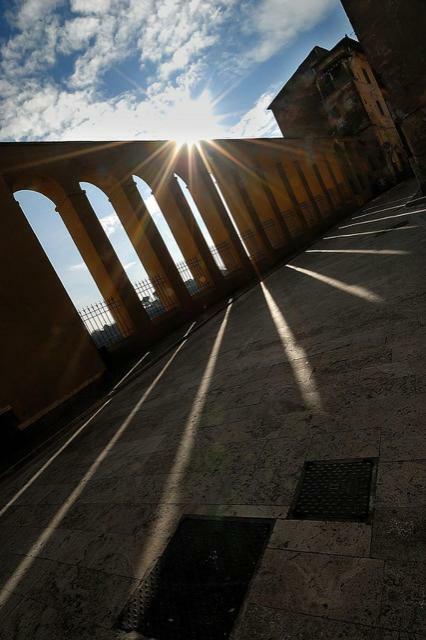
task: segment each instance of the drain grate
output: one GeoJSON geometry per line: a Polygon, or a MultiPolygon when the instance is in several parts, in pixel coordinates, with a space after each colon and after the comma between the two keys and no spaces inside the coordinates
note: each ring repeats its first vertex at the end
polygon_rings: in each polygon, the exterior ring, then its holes
{"type": "Polygon", "coordinates": [[[336,461],[314,461],[306,462],[293,506],[289,514],[289,518],[298,519],[325,520],[329,519],[336,520],[367,521],[370,511],[370,496],[375,462],[371,459],[362,459],[358,460],[336,461]]]}
{"type": "Polygon", "coordinates": [[[269,537],[274,521],[267,519],[229,518],[214,519],[186,516],[181,521],[165,552],[142,585],[134,592],[118,620],[118,628],[127,632],[138,631],[147,637],[157,640],[224,640],[229,636],[257,563],[269,537]]]}

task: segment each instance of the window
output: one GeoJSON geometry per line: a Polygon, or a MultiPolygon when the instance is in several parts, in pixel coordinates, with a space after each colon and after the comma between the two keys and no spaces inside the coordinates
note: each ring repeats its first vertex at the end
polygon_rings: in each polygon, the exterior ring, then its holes
{"type": "Polygon", "coordinates": [[[371,80],[367,71],[364,67],[363,70],[362,68],[363,74],[365,79],[368,84],[371,84],[371,80]]]}
{"type": "Polygon", "coordinates": [[[333,93],[335,89],[335,86],[333,81],[333,77],[331,73],[326,73],[321,77],[320,82],[320,87],[324,97],[326,97],[333,93]]]}
{"type": "Polygon", "coordinates": [[[376,100],[376,104],[380,113],[381,113],[384,117],[385,113],[381,104],[378,100],[376,100]]]}

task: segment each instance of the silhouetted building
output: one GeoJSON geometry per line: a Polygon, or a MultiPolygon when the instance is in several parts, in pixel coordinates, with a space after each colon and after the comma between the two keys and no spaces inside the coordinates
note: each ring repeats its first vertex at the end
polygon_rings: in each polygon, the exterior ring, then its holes
{"type": "Polygon", "coordinates": [[[272,110],[284,137],[319,137],[323,136],[356,137],[364,143],[366,156],[372,171],[377,173],[377,179],[383,176],[391,180],[396,179],[406,166],[405,151],[383,92],[359,43],[346,36],[330,50],[315,46],[268,107],[272,110]]]}
{"type": "Polygon", "coordinates": [[[406,141],[411,154],[410,161],[424,194],[426,194],[426,50],[425,43],[426,21],[426,4],[424,0],[362,0],[341,0],[372,66],[386,88],[396,116],[396,121],[406,141]]]}

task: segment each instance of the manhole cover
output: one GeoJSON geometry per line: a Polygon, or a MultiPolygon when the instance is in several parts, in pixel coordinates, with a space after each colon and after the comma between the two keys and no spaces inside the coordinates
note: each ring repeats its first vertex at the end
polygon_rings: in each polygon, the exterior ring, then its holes
{"type": "Polygon", "coordinates": [[[118,627],[127,632],[138,631],[146,637],[158,640],[223,640],[228,638],[258,561],[271,531],[274,521],[263,519],[231,518],[213,519],[186,516],[181,521],[164,553],[140,588],[133,594],[119,618],[118,627]]]}
{"type": "Polygon", "coordinates": [[[314,461],[306,462],[303,471],[301,481],[297,490],[294,505],[289,514],[289,518],[298,519],[327,520],[327,519],[340,520],[367,521],[370,510],[370,495],[375,462],[371,459],[361,459],[359,460],[335,461],[314,461]]]}

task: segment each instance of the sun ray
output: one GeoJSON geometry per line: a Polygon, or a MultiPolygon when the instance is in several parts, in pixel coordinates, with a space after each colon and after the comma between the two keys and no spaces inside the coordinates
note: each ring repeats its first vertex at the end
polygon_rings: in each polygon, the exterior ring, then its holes
{"type": "Polygon", "coordinates": [[[377,294],[359,285],[351,285],[343,282],[335,278],[330,277],[311,270],[287,264],[286,267],[309,276],[312,278],[339,290],[362,299],[375,303],[379,303],[383,302],[383,298],[377,294]]]}
{"type": "Polygon", "coordinates": [[[174,460],[163,488],[156,516],[144,539],[144,547],[138,561],[137,577],[142,578],[148,567],[161,550],[168,536],[173,520],[173,511],[170,506],[179,502],[180,488],[189,462],[195,439],[207,398],[209,389],[228,322],[232,306],[232,299],[231,299],[221,322],[211,350],[188,416],[185,423],[179,445],[174,456],[174,460]],[[167,497],[167,504],[163,502],[167,497]]]}
{"type": "Polygon", "coordinates": [[[313,371],[310,365],[307,353],[297,341],[284,316],[264,282],[260,282],[261,289],[270,312],[271,317],[281,341],[285,353],[303,399],[307,407],[318,412],[322,410],[321,398],[315,380],[313,371]]]}
{"type": "Polygon", "coordinates": [[[364,232],[360,232],[347,234],[339,234],[341,235],[323,237],[322,240],[327,240],[344,238],[351,237],[366,235],[374,235],[396,231],[410,230],[419,228],[418,225],[406,225],[406,226],[394,228],[382,229],[364,232]]]}
{"type": "MultiPolygon", "coordinates": [[[[136,414],[152,392],[184,346],[188,340],[183,340],[164,365],[125,419],[118,428],[108,443],[102,450],[65,501],[50,520],[26,555],[3,585],[0,594],[0,607],[6,603],[12,593],[24,578],[38,554],[38,550],[47,544],[55,528],[59,527],[64,518],[80,496],[101,465],[129,426],[136,414]]],[[[61,448],[58,455],[64,450],[61,448]]],[[[99,410],[92,418],[99,413],[99,410]]]]}
{"type": "Polygon", "coordinates": [[[371,220],[364,221],[353,223],[348,225],[340,226],[339,229],[344,229],[349,228],[355,226],[369,224],[386,220],[411,215],[413,215],[425,212],[426,210],[424,207],[423,209],[392,215],[382,217],[371,220]]]}
{"type": "Polygon", "coordinates": [[[397,250],[385,249],[381,250],[359,249],[336,249],[326,250],[312,249],[310,250],[306,250],[305,253],[332,253],[355,254],[383,255],[408,255],[410,252],[403,250],[397,250]]]}

